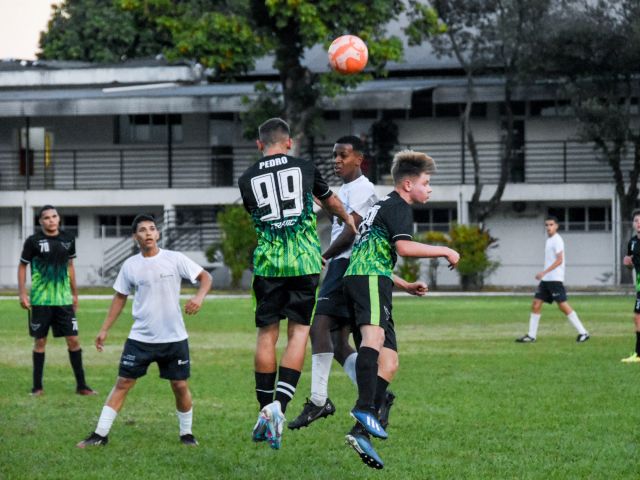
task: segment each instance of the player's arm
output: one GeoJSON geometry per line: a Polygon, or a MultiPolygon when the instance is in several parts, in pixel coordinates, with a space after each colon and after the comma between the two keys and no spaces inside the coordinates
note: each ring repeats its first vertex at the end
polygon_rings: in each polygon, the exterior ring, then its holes
{"type": "Polygon", "coordinates": [[[126,304],[128,296],[119,292],[116,292],[112,300],[109,310],[101,328],[95,340],[96,349],[101,352],[103,351],[104,343],[107,337],[108,331],[115,322],[126,304]]]}
{"type": "Polygon", "coordinates": [[[355,236],[357,230],[353,220],[352,216],[347,213],[342,202],[336,194],[330,193],[332,194],[323,199],[320,199],[323,207],[333,215],[338,217],[342,219],[345,224],[345,230],[351,230],[355,236]]]}
{"type": "Polygon", "coordinates": [[[69,259],[68,271],[73,302],[73,308],[75,312],[78,307],[78,295],[76,279],[76,274],[73,259],[69,259]]]}
{"type": "Polygon", "coordinates": [[[195,296],[187,301],[185,308],[185,313],[190,315],[195,314],[199,311],[204,300],[212,285],[212,278],[210,274],[203,269],[200,273],[196,278],[200,284],[199,288],[195,296]]]}
{"type": "Polygon", "coordinates": [[[20,262],[18,266],[18,283],[19,299],[21,307],[25,309],[30,309],[31,307],[29,296],[26,290],[26,275],[27,265],[21,262],[20,262]]]}
{"type": "Polygon", "coordinates": [[[394,274],[393,275],[392,279],[395,286],[403,290],[412,295],[420,296],[424,296],[428,292],[428,288],[426,283],[419,281],[413,282],[409,282],[394,274]]]}
{"type": "MultiPolygon", "coordinates": [[[[355,232],[350,230],[351,229],[344,228],[340,234],[336,239],[327,249],[322,255],[324,259],[328,260],[345,251],[352,245],[356,236],[355,232]]],[[[352,212],[350,215],[353,219],[354,224],[357,229],[362,221],[362,217],[356,212],[352,212]]]]}
{"type": "Polygon", "coordinates": [[[562,264],[563,260],[563,250],[556,255],[556,259],[549,267],[542,271],[537,274],[535,278],[538,280],[540,280],[547,274],[555,269],[562,264]]]}
{"type": "Polygon", "coordinates": [[[423,243],[410,240],[397,240],[395,244],[398,255],[405,257],[430,258],[443,257],[447,259],[451,267],[456,267],[460,257],[459,253],[449,247],[428,245],[423,243]]]}

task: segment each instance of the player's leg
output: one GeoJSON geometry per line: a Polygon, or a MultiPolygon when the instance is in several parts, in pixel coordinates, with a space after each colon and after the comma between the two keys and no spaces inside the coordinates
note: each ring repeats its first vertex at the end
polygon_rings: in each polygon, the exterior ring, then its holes
{"type": "Polygon", "coordinates": [[[546,282],[540,282],[535,293],[531,308],[528,333],[525,335],[516,339],[516,342],[521,343],[532,343],[536,340],[543,302],[549,303],[552,301],[551,292],[549,292],[546,286],[546,282]]]}
{"type": "Polygon", "coordinates": [[[192,433],[193,413],[193,408],[192,397],[187,380],[171,380],[170,382],[176,401],[176,414],[178,418],[180,440],[182,444],[190,446],[197,446],[198,442],[192,433]]]}
{"type": "Polygon", "coordinates": [[[334,346],[334,357],[338,363],[342,366],[345,372],[355,385],[357,381],[355,374],[355,365],[357,357],[357,351],[349,344],[349,339],[352,333],[352,326],[349,324],[343,324],[340,328],[332,330],[332,338],[334,346]]]}
{"type": "MultiPolygon", "coordinates": [[[[380,423],[385,430],[388,429],[390,410],[395,400],[395,395],[388,389],[389,385],[395,377],[399,367],[399,359],[397,351],[397,343],[393,319],[390,317],[385,329],[385,340],[378,362],[378,375],[376,385],[376,391],[374,399],[376,409],[380,423]]],[[[391,311],[390,303],[387,308],[391,311]]]]}
{"type": "Polygon", "coordinates": [[[640,291],[636,295],[636,299],[634,309],[634,320],[636,340],[634,353],[627,357],[620,360],[625,363],[640,363],[640,291]]]}
{"type": "Polygon", "coordinates": [[[553,297],[557,304],[559,309],[565,314],[568,320],[574,327],[577,330],[578,334],[576,341],[581,344],[586,341],[591,337],[583,325],[576,312],[571,307],[567,301],[567,296],[566,291],[562,282],[550,282],[550,287],[552,290],[553,297]]]}
{"type": "Polygon", "coordinates": [[[44,393],[43,386],[43,376],[45,360],[45,352],[48,334],[52,316],[51,307],[45,306],[32,306],[31,310],[28,310],[29,332],[30,336],[34,339],[32,354],[33,374],[33,382],[31,392],[31,396],[39,396],[44,393]]]}

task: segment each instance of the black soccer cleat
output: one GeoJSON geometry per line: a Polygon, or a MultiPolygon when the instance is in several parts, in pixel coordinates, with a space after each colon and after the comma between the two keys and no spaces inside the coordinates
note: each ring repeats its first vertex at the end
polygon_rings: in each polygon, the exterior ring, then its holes
{"type": "Polygon", "coordinates": [[[381,426],[386,430],[388,426],[389,422],[389,418],[390,410],[394,402],[396,397],[392,391],[386,390],[384,400],[378,412],[378,416],[381,426]]]}
{"type": "Polygon", "coordinates": [[[191,434],[180,435],[180,441],[183,445],[192,446],[198,446],[199,444],[195,437],[191,434]]]}
{"type": "Polygon", "coordinates": [[[365,429],[358,423],[351,430],[345,437],[346,444],[352,447],[360,457],[363,463],[371,468],[380,469],[384,469],[384,463],[373,447],[371,443],[369,435],[365,429]]]}
{"type": "Polygon", "coordinates": [[[536,340],[536,338],[532,337],[527,334],[523,336],[516,339],[515,341],[518,343],[534,343],[536,340]]]}
{"type": "Polygon", "coordinates": [[[583,343],[589,340],[590,339],[590,335],[587,333],[583,333],[585,334],[579,334],[576,339],[576,342],[579,343],[583,343]]]}
{"type": "Polygon", "coordinates": [[[323,406],[318,406],[316,405],[308,399],[303,406],[303,410],[298,417],[288,424],[288,428],[293,430],[303,428],[301,427],[306,427],[314,421],[321,418],[327,417],[335,413],[335,406],[328,397],[323,406]]]}
{"type": "Polygon", "coordinates": [[[89,435],[86,439],[78,443],[75,447],[81,448],[85,448],[91,446],[106,446],[108,443],[108,436],[102,436],[94,432],[89,435]]]}

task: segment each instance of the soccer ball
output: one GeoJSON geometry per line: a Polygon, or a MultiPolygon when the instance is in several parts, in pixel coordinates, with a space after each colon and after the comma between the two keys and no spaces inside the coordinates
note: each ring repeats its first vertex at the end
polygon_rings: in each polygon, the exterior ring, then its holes
{"type": "Polygon", "coordinates": [[[368,50],[366,44],[359,37],[352,35],[344,35],[335,39],[331,44],[328,51],[329,62],[332,69],[343,74],[353,74],[361,72],[366,66],[368,61],[368,50]]]}

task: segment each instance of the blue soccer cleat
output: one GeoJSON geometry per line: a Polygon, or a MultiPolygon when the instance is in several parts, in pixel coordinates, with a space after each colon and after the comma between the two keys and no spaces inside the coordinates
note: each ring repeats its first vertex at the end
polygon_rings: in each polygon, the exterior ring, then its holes
{"type": "Polygon", "coordinates": [[[274,449],[280,449],[282,442],[282,435],[285,418],[281,410],[280,403],[281,402],[275,401],[261,409],[261,416],[267,420],[266,439],[271,447],[274,449]]]}
{"type": "Polygon", "coordinates": [[[363,463],[372,468],[379,469],[383,469],[384,463],[375,450],[367,436],[366,433],[357,433],[353,431],[345,436],[346,443],[354,449],[359,455],[363,463]]]}
{"type": "Polygon", "coordinates": [[[355,408],[350,411],[351,416],[363,426],[366,431],[375,437],[382,439],[387,439],[388,435],[380,423],[375,414],[366,410],[360,410],[355,408]]]}

